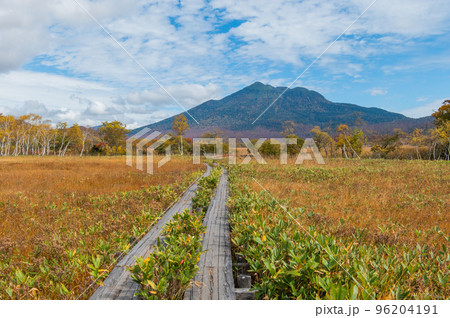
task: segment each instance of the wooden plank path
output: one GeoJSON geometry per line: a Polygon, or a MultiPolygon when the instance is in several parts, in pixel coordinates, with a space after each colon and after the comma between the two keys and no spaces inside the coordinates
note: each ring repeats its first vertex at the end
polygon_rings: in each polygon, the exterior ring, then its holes
{"type": "Polygon", "coordinates": [[[200,269],[193,281],[197,282],[189,290],[185,292],[184,300],[232,300],[236,299],[232,267],[232,263],[228,217],[228,210],[226,206],[226,201],[228,197],[228,175],[226,170],[224,170],[214,196],[211,202],[205,217],[204,224],[207,228],[203,240],[203,250],[208,250],[201,255],[198,265],[200,269]]]}
{"type": "MultiPolygon", "coordinates": [[[[192,208],[192,198],[195,194],[197,187],[196,183],[188,188],[182,196],[179,201],[175,203],[137,244],[132,249],[129,253],[124,256],[111,272],[104,282],[104,286],[99,286],[89,300],[127,300],[138,299],[135,295],[140,286],[131,279],[131,274],[126,268],[135,264],[135,257],[147,257],[156,243],[166,225],[172,218],[176,214],[188,208],[192,208]]],[[[207,170],[203,176],[208,176],[212,168],[207,165],[207,170]]]]}

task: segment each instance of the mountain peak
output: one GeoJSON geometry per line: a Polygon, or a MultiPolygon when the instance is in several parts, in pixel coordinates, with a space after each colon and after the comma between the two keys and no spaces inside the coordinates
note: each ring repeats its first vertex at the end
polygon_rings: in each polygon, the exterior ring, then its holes
{"type": "Polygon", "coordinates": [[[274,89],[274,87],[270,85],[266,85],[258,81],[242,89],[241,91],[261,91],[274,89]]]}
{"type": "MultiPolygon", "coordinates": [[[[351,104],[339,103],[334,103],[328,100],[318,92],[300,87],[296,87],[288,90],[284,93],[287,87],[274,87],[260,82],[256,82],[220,100],[208,101],[189,110],[189,114],[198,120],[199,125],[187,116],[191,129],[205,130],[221,129],[225,131],[269,131],[273,136],[283,130],[283,122],[290,120],[297,124],[297,133],[306,134],[315,126],[333,129],[342,123],[351,126],[360,118],[370,125],[380,125],[408,119],[404,116],[377,108],[367,108],[351,104]],[[258,118],[256,125],[251,124],[258,118]]],[[[172,129],[173,116],[160,122],[150,125],[150,127],[162,131],[172,129]]]]}
{"type": "Polygon", "coordinates": [[[253,88],[264,87],[269,86],[271,85],[266,85],[261,82],[257,81],[258,82],[255,82],[249,86],[247,87],[255,87],[253,88]]]}

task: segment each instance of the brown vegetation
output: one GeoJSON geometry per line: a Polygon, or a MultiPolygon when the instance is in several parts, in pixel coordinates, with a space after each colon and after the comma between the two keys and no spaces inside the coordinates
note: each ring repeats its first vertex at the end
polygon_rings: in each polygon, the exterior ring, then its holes
{"type": "MultiPolygon", "coordinates": [[[[311,163],[299,166],[284,166],[275,161],[267,165],[252,165],[259,182],[278,199],[288,200],[290,207],[301,207],[311,213],[319,215],[321,220],[326,218],[341,224],[339,231],[344,227],[366,229],[375,236],[386,236],[388,241],[397,241],[408,242],[413,245],[420,243],[434,244],[449,243],[445,238],[450,235],[450,168],[449,162],[411,161],[357,160],[331,159],[323,167],[311,163]]],[[[261,191],[258,184],[252,183],[254,190],[261,191]]]]}
{"type": "Polygon", "coordinates": [[[450,278],[450,225],[448,221],[450,212],[450,166],[448,161],[353,160],[331,159],[323,166],[310,163],[302,165],[282,165],[273,160],[266,165],[252,165],[229,166],[231,237],[234,253],[244,256],[250,266],[257,299],[448,299],[450,278]]]}
{"type": "MultiPolygon", "coordinates": [[[[123,252],[128,250],[135,238],[142,234],[194,179],[198,177],[203,166],[195,165],[187,158],[172,158],[171,162],[158,169],[153,176],[126,166],[124,157],[106,158],[52,158],[20,157],[16,158],[5,158],[0,161],[0,175],[2,182],[0,190],[0,299],[74,299],[97,278],[101,280],[107,273],[106,267],[123,252]]],[[[87,297],[92,290],[82,296],[87,297]]]]}

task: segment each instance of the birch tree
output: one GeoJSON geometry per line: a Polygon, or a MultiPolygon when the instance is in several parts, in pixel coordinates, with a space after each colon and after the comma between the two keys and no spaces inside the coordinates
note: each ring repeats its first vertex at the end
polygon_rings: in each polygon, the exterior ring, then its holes
{"type": "Polygon", "coordinates": [[[172,129],[176,135],[180,137],[180,147],[179,145],[180,154],[183,155],[183,136],[185,133],[189,128],[189,126],[186,117],[182,114],[179,115],[174,118],[172,129]]]}

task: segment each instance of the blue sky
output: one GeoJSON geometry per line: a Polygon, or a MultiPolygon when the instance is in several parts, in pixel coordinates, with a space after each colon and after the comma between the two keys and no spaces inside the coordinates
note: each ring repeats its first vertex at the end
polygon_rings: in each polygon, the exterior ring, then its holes
{"type": "MultiPolygon", "coordinates": [[[[278,86],[289,86],[374,0],[299,1],[227,0],[154,1],[134,0],[76,0],[84,7],[146,68],[183,107],[190,108],[210,99],[221,98],[256,81],[278,86]]],[[[17,115],[30,112],[37,113],[55,122],[64,121],[94,126],[105,120],[118,119],[133,129],[183,111],[106,33],[82,10],[75,0],[10,1],[0,0],[0,113],[17,115]]],[[[377,0],[369,10],[294,84],[318,91],[331,101],[352,103],[369,107],[378,107],[414,117],[428,116],[450,97],[450,0],[377,0]]]]}

